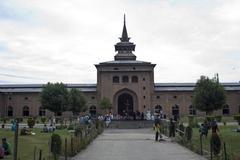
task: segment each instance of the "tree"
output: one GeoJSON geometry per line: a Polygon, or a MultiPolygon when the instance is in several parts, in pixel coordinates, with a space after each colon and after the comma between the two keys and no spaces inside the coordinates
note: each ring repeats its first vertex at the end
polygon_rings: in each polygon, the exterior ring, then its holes
{"type": "Polygon", "coordinates": [[[63,83],[52,83],[48,82],[47,85],[44,86],[42,91],[40,95],[41,103],[45,110],[46,109],[47,109],[55,113],[55,115],[56,115],[63,112],[67,110],[68,100],[68,92],[66,88],[63,83]]]}
{"type": "Polygon", "coordinates": [[[106,112],[106,111],[111,109],[112,107],[112,105],[109,99],[105,97],[102,97],[104,98],[100,101],[100,105],[101,109],[105,110],[105,114],[106,112]]]}
{"type": "Polygon", "coordinates": [[[69,109],[67,110],[72,111],[73,115],[77,115],[78,113],[86,110],[86,102],[85,98],[82,93],[82,92],[74,88],[75,89],[71,89],[69,93],[69,109]]]}
{"type": "Polygon", "coordinates": [[[207,78],[209,77],[201,76],[199,80],[197,82],[196,86],[194,90],[193,99],[193,106],[202,111],[205,111],[207,115],[211,115],[214,110],[217,110],[222,108],[226,103],[226,97],[224,87],[219,83],[218,78],[218,77],[211,79],[207,78]]]}

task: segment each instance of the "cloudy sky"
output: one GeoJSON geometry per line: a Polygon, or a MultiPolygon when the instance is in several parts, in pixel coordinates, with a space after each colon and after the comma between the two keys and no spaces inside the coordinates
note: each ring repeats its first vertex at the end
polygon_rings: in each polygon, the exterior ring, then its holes
{"type": "Polygon", "coordinates": [[[127,26],[128,32],[132,42],[136,43],[136,49],[135,54],[138,60],[149,61],[156,64],[155,71],[155,82],[195,82],[202,75],[213,77],[215,73],[218,73],[222,82],[240,82],[240,0],[0,0],[0,83],[44,83],[48,82],[81,83],[96,83],[96,69],[94,65],[100,62],[113,60],[115,54],[113,45],[119,41],[118,37],[121,35],[123,23],[123,14],[126,13],[127,26]]]}

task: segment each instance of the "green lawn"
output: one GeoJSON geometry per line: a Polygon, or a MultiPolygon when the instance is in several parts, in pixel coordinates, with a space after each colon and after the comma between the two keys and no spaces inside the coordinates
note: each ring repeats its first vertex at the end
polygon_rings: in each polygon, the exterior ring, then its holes
{"type": "MultiPolygon", "coordinates": [[[[230,155],[231,157],[234,156],[240,158],[240,133],[238,132],[233,132],[232,130],[240,126],[219,126],[220,132],[220,137],[222,141],[222,145],[224,141],[226,143],[226,147],[227,151],[230,155]]],[[[194,151],[199,150],[200,146],[200,141],[199,130],[198,128],[194,128],[193,130],[193,134],[192,143],[194,147],[194,151]]],[[[209,129],[209,133],[207,138],[203,137],[203,149],[209,152],[210,150],[210,142],[211,132],[209,129]]]]}
{"type": "MultiPolygon", "coordinates": [[[[236,122],[236,120],[234,120],[233,116],[222,116],[222,118],[221,122],[236,122]]],[[[195,117],[197,122],[201,122],[201,123],[205,121],[206,117],[205,119],[205,116],[197,116],[195,117]]],[[[181,117],[180,121],[184,123],[188,123],[189,119],[188,120],[188,116],[185,116],[181,117]]]]}
{"type": "MultiPolygon", "coordinates": [[[[42,149],[43,155],[44,158],[47,159],[49,151],[49,147],[48,143],[51,135],[51,133],[41,133],[41,129],[33,129],[33,132],[37,133],[35,134],[37,135],[19,136],[18,155],[20,156],[18,156],[20,160],[31,160],[33,159],[34,151],[35,146],[37,149],[37,153],[39,153],[39,150],[42,149]]],[[[8,139],[12,147],[13,148],[14,144],[13,145],[14,134],[11,130],[7,129],[0,129],[0,138],[5,137],[8,139]]],[[[58,133],[61,137],[63,140],[65,137],[69,137],[70,135],[67,130],[56,130],[55,133],[58,133]]],[[[8,156],[6,160],[14,159],[13,158],[11,154],[10,156],[8,156]]],[[[13,149],[12,148],[12,150],[13,153],[13,149]]]]}

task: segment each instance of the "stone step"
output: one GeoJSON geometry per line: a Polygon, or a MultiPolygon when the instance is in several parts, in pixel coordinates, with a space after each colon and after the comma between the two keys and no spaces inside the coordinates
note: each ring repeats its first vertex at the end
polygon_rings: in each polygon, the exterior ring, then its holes
{"type": "Polygon", "coordinates": [[[130,121],[125,121],[127,120],[123,121],[120,120],[116,121],[111,121],[111,122],[108,128],[112,128],[125,129],[130,129],[145,128],[152,128],[154,123],[152,122],[154,121],[149,121],[145,120],[141,121],[142,120],[130,121]]]}

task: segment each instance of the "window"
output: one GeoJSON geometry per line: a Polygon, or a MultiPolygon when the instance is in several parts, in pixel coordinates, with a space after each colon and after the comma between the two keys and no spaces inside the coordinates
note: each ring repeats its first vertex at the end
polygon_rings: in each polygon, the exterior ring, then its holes
{"type": "Polygon", "coordinates": [[[28,97],[23,98],[26,100],[28,100],[28,97]]]}
{"type": "Polygon", "coordinates": [[[95,99],[94,95],[93,97],[92,95],[91,99],[95,99]]]}
{"type": "Polygon", "coordinates": [[[158,105],[156,105],[155,108],[154,112],[156,113],[160,113],[161,109],[162,111],[162,106],[158,105]]]}
{"type": "Polygon", "coordinates": [[[114,70],[119,70],[119,68],[114,68],[114,70]]]}
{"type": "Polygon", "coordinates": [[[39,107],[39,116],[45,116],[46,115],[46,111],[43,107],[39,107]]]}
{"type": "Polygon", "coordinates": [[[174,105],[172,108],[172,115],[175,116],[179,116],[179,106],[178,105],[174,105]]]}
{"type": "Polygon", "coordinates": [[[190,105],[189,108],[189,115],[196,115],[196,109],[192,106],[194,105],[190,105]]]}
{"type": "Polygon", "coordinates": [[[22,115],[25,116],[29,116],[29,107],[28,106],[24,106],[23,109],[23,111],[22,115]]]}
{"type": "Polygon", "coordinates": [[[156,96],[156,99],[160,99],[160,96],[156,96]]]}
{"type": "Polygon", "coordinates": [[[8,106],[7,113],[9,117],[12,117],[13,115],[13,107],[12,106],[8,106]]]}
{"type": "Polygon", "coordinates": [[[147,87],[143,87],[143,90],[147,89],[145,88],[147,87]]]}
{"type": "Polygon", "coordinates": [[[145,104],[143,107],[144,108],[146,108],[145,104]]]}
{"type": "Polygon", "coordinates": [[[89,110],[89,113],[93,116],[97,115],[96,114],[96,106],[91,106],[89,110]]]}
{"type": "Polygon", "coordinates": [[[114,76],[113,79],[113,83],[119,83],[119,77],[118,76],[114,76]]]}
{"type": "Polygon", "coordinates": [[[143,81],[145,81],[145,78],[143,78],[143,81]]]}
{"type": "Polygon", "coordinates": [[[123,76],[122,81],[124,83],[130,82],[129,81],[129,80],[128,76],[123,76]]]}
{"type": "Polygon", "coordinates": [[[143,96],[143,99],[147,98],[145,97],[147,96],[143,96]]]}
{"type": "Polygon", "coordinates": [[[133,66],[133,70],[136,70],[135,66],[134,68],[133,66]]]}
{"type": "Polygon", "coordinates": [[[178,97],[176,95],[172,97],[175,99],[178,97]]]}
{"type": "Polygon", "coordinates": [[[222,113],[224,115],[229,115],[229,104],[228,106],[227,104],[223,106],[222,113]]]}
{"type": "Polygon", "coordinates": [[[12,100],[12,97],[8,97],[9,100],[12,100]]]}
{"type": "Polygon", "coordinates": [[[133,83],[137,83],[138,81],[138,77],[137,76],[133,76],[132,79],[132,80],[133,83]]]}

